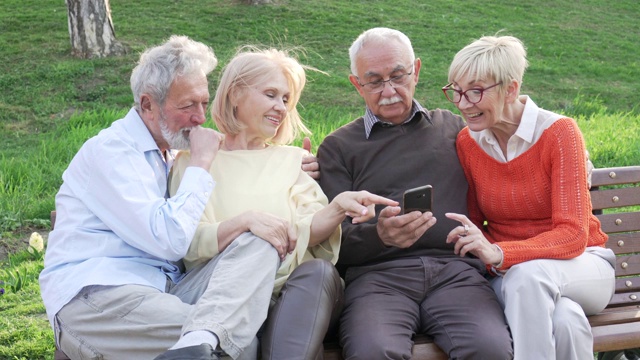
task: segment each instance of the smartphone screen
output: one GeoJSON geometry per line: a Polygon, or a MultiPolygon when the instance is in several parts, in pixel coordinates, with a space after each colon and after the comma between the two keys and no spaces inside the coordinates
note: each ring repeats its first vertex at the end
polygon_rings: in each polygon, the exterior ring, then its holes
{"type": "Polygon", "coordinates": [[[416,188],[410,189],[404,192],[403,197],[403,214],[415,211],[427,212],[432,210],[432,192],[433,190],[431,185],[425,185],[416,188]]]}

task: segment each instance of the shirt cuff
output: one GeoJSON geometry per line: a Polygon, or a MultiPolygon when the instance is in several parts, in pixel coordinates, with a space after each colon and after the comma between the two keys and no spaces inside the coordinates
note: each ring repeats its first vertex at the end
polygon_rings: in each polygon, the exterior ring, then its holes
{"type": "Polygon", "coordinates": [[[200,167],[195,166],[191,166],[186,168],[176,195],[183,193],[193,193],[205,203],[207,202],[212,191],[216,183],[209,172],[200,167]]]}
{"type": "Polygon", "coordinates": [[[501,255],[501,259],[499,263],[497,264],[492,264],[492,268],[497,272],[501,270],[498,270],[503,266],[504,258],[504,253],[502,249],[496,244],[492,244],[500,251],[501,255]]]}

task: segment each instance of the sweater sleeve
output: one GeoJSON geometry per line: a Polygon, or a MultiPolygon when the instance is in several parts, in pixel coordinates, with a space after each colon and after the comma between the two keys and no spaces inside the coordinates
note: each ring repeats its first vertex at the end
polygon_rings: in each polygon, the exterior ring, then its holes
{"type": "Polygon", "coordinates": [[[486,229],[484,229],[484,221],[485,217],[482,213],[478,205],[476,193],[476,187],[474,183],[473,177],[470,173],[469,165],[466,160],[468,155],[470,152],[469,146],[473,140],[469,134],[469,128],[465,127],[460,132],[456,141],[456,149],[469,186],[467,194],[467,202],[469,219],[480,229],[482,230],[486,238],[490,240],[490,235],[486,233],[486,229]]]}
{"type": "Polygon", "coordinates": [[[295,221],[298,232],[297,254],[299,263],[301,263],[305,260],[305,252],[313,258],[318,258],[327,260],[335,264],[338,258],[340,243],[340,228],[339,224],[329,237],[319,244],[308,248],[312,221],[315,213],[328,205],[328,201],[317,182],[301,170],[298,179],[291,190],[291,194],[293,210],[295,214],[295,221]]]}
{"type": "MultiPolygon", "coordinates": [[[[460,131],[456,141],[456,149],[466,178],[469,185],[467,196],[468,217],[476,227],[480,229],[487,240],[492,243],[495,243],[491,235],[487,230],[485,223],[486,216],[482,212],[478,204],[476,188],[473,178],[470,172],[470,166],[467,161],[469,154],[473,154],[473,150],[470,147],[474,141],[470,136],[468,127],[466,127],[460,131]]],[[[488,272],[494,275],[494,267],[490,264],[485,264],[488,272]]]]}
{"type": "Polygon", "coordinates": [[[523,245],[518,242],[506,242],[500,245],[505,253],[504,269],[523,261],[541,258],[558,259],[570,259],[578,256],[584,252],[588,239],[589,219],[591,207],[586,176],[586,157],[584,141],[576,123],[570,119],[561,119],[545,131],[548,133],[543,136],[546,143],[541,159],[548,164],[550,184],[550,195],[546,189],[539,188],[534,190],[547,196],[551,196],[551,229],[536,235],[526,240],[523,245]]]}
{"type": "MultiPolygon", "coordinates": [[[[289,189],[288,200],[290,208],[291,220],[295,225],[297,232],[297,239],[296,248],[292,254],[287,256],[277,271],[274,287],[274,294],[278,293],[295,268],[304,262],[315,258],[329,261],[335,265],[339,255],[341,236],[340,226],[338,225],[328,238],[314,246],[309,246],[311,227],[314,215],[328,204],[327,198],[320,188],[319,184],[304,172],[300,166],[303,153],[302,153],[292,161],[293,167],[291,173],[297,173],[297,179],[289,189]]],[[[299,148],[289,148],[288,150],[298,153],[299,148]]]]}

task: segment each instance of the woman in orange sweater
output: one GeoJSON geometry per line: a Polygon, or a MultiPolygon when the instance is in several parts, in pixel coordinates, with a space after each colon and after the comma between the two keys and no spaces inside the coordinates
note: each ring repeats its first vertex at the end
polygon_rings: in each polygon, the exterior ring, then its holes
{"type": "Polygon", "coordinates": [[[469,252],[481,259],[496,276],[491,280],[494,289],[501,301],[513,336],[515,359],[589,359],[593,357],[593,339],[586,316],[601,311],[608,303],[614,291],[614,253],[604,247],[607,237],[592,212],[587,180],[585,145],[579,129],[574,120],[537,107],[529,97],[519,93],[527,63],[525,47],[519,39],[509,36],[487,36],[473,42],[456,54],[449,70],[449,84],[443,88],[446,98],[457,106],[468,125],[459,133],[456,144],[460,160],[469,184],[468,199],[469,218],[463,215],[450,213],[445,216],[459,221],[462,225],[451,231],[446,241],[455,243],[455,251],[462,256],[469,252]]]}

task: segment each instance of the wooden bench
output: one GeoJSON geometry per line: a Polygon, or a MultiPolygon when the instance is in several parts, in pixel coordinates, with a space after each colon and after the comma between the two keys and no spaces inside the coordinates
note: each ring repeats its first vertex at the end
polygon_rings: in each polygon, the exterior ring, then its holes
{"type": "MultiPolygon", "coordinates": [[[[606,246],[617,254],[615,295],[605,310],[599,314],[588,317],[594,337],[594,352],[598,352],[600,359],[620,359],[620,355],[626,351],[640,356],[640,166],[595,169],[592,178],[591,198],[594,210],[602,224],[602,229],[610,236],[606,246]],[[630,207],[636,207],[613,213],[607,210],[603,215],[603,210],[630,207]]],[[[432,360],[445,360],[449,358],[425,335],[417,335],[412,349],[413,359],[432,360]]],[[[324,360],[343,360],[340,347],[336,343],[325,344],[324,360]]],[[[55,360],[64,360],[68,359],[61,350],[56,350],[55,360]]],[[[55,221],[55,212],[52,212],[52,229],[55,221]]]]}
{"type": "Polygon", "coordinates": [[[607,352],[618,354],[627,349],[634,349],[636,355],[640,356],[640,207],[640,166],[605,168],[593,170],[591,197],[594,210],[602,224],[602,229],[610,236],[606,245],[617,254],[615,294],[606,309],[599,314],[588,317],[594,337],[594,352],[599,352],[599,359],[618,359],[610,354],[601,354],[607,352]],[[602,212],[607,209],[619,209],[620,212],[602,212]],[[612,187],[612,185],[625,185],[622,187],[612,187]]]}

